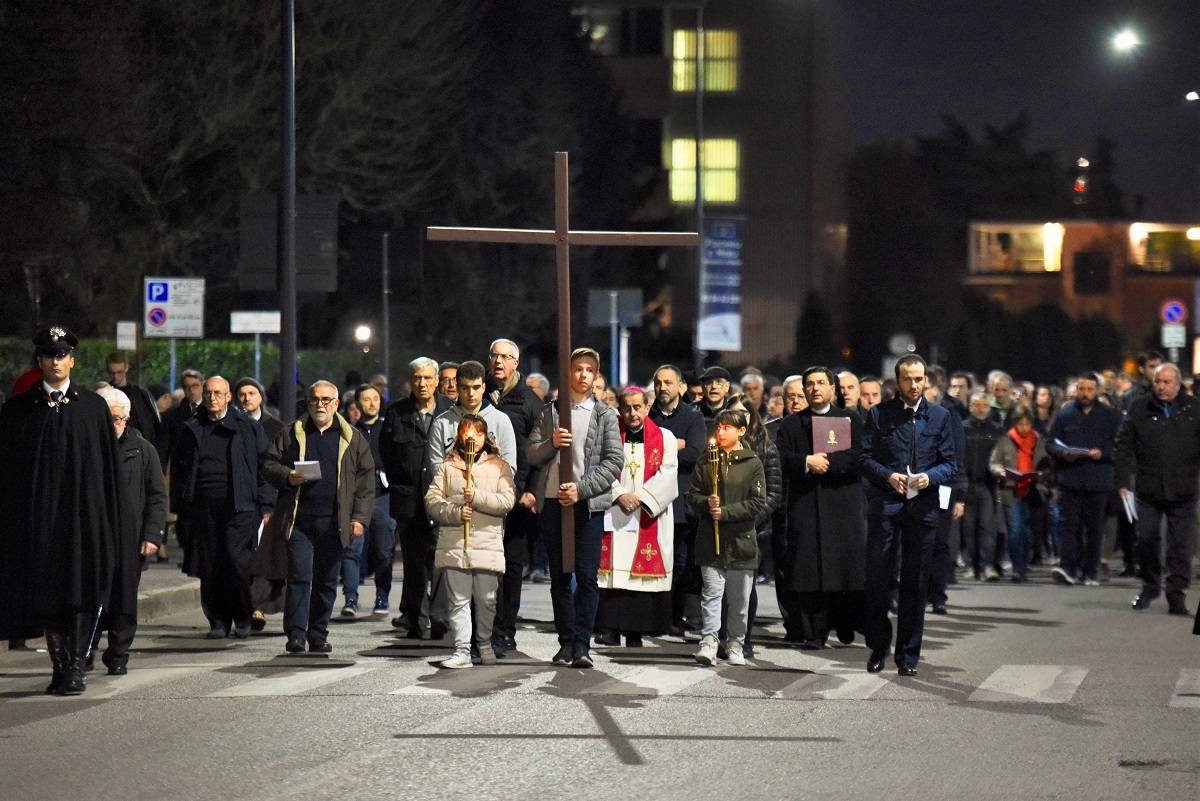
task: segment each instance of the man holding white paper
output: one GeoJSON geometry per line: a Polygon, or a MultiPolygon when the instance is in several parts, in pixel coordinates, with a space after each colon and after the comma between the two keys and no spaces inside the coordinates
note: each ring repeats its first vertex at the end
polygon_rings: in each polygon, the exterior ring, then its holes
{"type": "Polygon", "coordinates": [[[863,435],[861,470],[869,483],[865,629],[867,644],[871,650],[867,671],[881,672],[893,636],[888,614],[889,598],[900,560],[900,577],[895,657],[900,676],[916,676],[921,647],[928,582],[940,505],[938,486],[950,483],[957,469],[954,426],[960,423],[950,412],[925,400],[926,364],[921,356],[911,353],[900,358],[894,367],[899,388],[897,396],[872,408],[866,418],[863,435]]]}
{"type": "Polygon", "coordinates": [[[1181,391],[1181,371],[1174,365],[1166,362],[1154,372],[1152,393],[1134,398],[1118,434],[1116,450],[1117,484],[1124,504],[1137,526],[1137,548],[1142,590],[1132,603],[1134,611],[1146,610],[1163,589],[1163,566],[1160,525],[1166,519],[1166,593],[1169,614],[1189,615],[1184,594],[1190,584],[1191,565],[1195,541],[1197,492],[1200,481],[1200,408],[1191,397],[1181,391]]]}
{"type": "Polygon", "coordinates": [[[321,379],[308,388],[308,413],[279,433],[268,448],[262,470],[263,477],[280,492],[275,514],[270,518],[264,540],[282,536],[287,542],[288,571],[284,619],[287,652],[329,653],[328,627],[336,596],[336,587],[344,554],[370,523],[375,500],[376,470],[370,447],[364,435],[337,413],[339,398],[337,386],[321,379]]]}

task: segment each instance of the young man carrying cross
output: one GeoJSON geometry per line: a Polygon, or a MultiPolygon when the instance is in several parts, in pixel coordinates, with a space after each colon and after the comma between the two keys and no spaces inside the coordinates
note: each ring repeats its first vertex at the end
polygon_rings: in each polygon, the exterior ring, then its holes
{"type": "Polygon", "coordinates": [[[598,583],[604,512],[613,504],[612,487],[624,467],[624,456],[616,410],[595,401],[591,391],[599,371],[599,354],[591,348],[578,348],[571,353],[568,381],[572,414],[570,430],[560,427],[555,406],[547,404],[526,445],[530,466],[546,466],[538,499],[541,531],[549,553],[553,611],[560,647],[553,659],[553,664],[591,668],[590,644],[598,606],[598,583]],[[574,573],[563,571],[561,528],[561,507],[574,507],[574,573]],[[562,453],[570,457],[576,481],[560,482],[559,464],[562,453]],[[586,432],[586,436],[573,438],[571,431],[586,432]],[[570,585],[573,574],[577,585],[572,592],[570,585]]]}

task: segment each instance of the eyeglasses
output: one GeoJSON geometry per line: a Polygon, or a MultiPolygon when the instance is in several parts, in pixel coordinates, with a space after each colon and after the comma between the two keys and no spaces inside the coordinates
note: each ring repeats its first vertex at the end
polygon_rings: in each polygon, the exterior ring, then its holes
{"type": "Polygon", "coordinates": [[[310,397],[308,400],[308,405],[315,406],[319,405],[323,407],[326,407],[331,405],[338,401],[338,398],[334,397],[310,397]]]}
{"type": "Polygon", "coordinates": [[[213,398],[223,396],[227,394],[227,391],[210,391],[206,390],[202,392],[202,397],[213,398]]]}
{"type": "Polygon", "coordinates": [[[129,418],[125,416],[112,415],[112,420],[114,424],[120,424],[126,422],[129,418]]]}
{"type": "Polygon", "coordinates": [[[517,357],[509,354],[502,354],[493,352],[489,354],[489,360],[499,360],[505,362],[515,361],[517,357]]]}

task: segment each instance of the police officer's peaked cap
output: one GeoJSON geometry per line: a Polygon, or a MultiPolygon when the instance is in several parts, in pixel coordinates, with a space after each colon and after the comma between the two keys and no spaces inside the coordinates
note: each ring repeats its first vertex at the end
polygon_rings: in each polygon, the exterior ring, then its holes
{"type": "Polygon", "coordinates": [[[36,355],[67,355],[78,345],[78,339],[70,330],[60,326],[52,326],[38,331],[33,340],[36,355]]]}

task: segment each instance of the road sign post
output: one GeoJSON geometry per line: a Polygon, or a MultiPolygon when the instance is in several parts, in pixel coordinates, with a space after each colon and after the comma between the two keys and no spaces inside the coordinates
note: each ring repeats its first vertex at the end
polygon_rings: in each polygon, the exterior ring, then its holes
{"type": "Polygon", "coordinates": [[[146,277],[144,281],[144,293],[143,338],[166,338],[171,340],[170,386],[173,390],[176,385],[177,363],[176,338],[203,338],[205,278],[146,277]]]}

